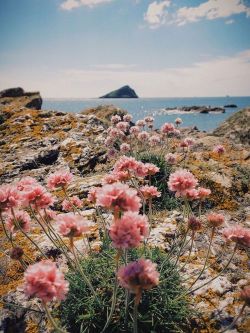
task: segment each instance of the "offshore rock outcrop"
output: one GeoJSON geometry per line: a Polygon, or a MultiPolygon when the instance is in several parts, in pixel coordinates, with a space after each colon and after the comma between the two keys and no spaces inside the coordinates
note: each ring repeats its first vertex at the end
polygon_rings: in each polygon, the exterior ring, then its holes
{"type": "Polygon", "coordinates": [[[137,94],[135,92],[132,88],[127,85],[125,86],[124,86],[105,95],[99,98],[138,98],[137,94]]]}

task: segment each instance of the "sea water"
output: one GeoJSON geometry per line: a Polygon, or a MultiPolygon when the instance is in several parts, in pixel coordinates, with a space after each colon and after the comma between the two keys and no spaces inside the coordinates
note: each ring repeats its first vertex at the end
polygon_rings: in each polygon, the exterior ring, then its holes
{"type": "Polygon", "coordinates": [[[88,108],[95,107],[99,105],[113,105],[126,110],[133,115],[133,120],[135,121],[149,115],[153,116],[155,119],[155,125],[158,129],[164,122],[173,122],[178,117],[182,118],[183,122],[183,126],[195,126],[199,129],[205,131],[211,131],[217,127],[232,114],[241,109],[246,107],[250,107],[250,96],[246,97],[228,97],[214,97],[170,98],[149,98],[127,99],[45,99],[43,102],[43,109],[55,110],[76,113],[88,108]],[[176,110],[166,111],[165,108],[177,108],[183,106],[201,106],[222,107],[228,104],[236,104],[238,108],[226,108],[225,113],[216,113],[202,114],[195,112],[181,112],[176,110]]]}

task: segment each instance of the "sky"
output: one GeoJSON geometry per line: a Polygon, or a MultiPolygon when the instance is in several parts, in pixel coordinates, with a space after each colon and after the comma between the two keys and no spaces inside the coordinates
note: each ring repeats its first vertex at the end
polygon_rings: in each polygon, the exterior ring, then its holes
{"type": "Polygon", "coordinates": [[[21,85],[26,91],[40,91],[43,98],[88,98],[97,97],[127,84],[133,88],[140,97],[169,97],[232,96],[250,96],[250,0],[0,0],[0,90],[21,85]]]}

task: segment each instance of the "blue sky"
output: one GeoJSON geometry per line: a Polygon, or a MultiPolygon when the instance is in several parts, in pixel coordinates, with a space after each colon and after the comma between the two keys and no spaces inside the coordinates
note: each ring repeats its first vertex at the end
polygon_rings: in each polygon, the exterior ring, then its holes
{"type": "Polygon", "coordinates": [[[250,0],[236,0],[25,0],[0,0],[0,89],[15,86],[21,86],[27,90],[39,90],[43,97],[95,97],[126,84],[131,85],[141,97],[250,95],[250,0]]]}

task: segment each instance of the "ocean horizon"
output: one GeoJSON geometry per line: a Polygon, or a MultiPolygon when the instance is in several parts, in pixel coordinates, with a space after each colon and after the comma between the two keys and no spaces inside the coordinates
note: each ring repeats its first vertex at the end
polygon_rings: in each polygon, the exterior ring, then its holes
{"type": "Polygon", "coordinates": [[[177,116],[182,118],[184,127],[189,126],[196,126],[199,130],[211,132],[231,115],[243,108],[250,106],[250,96],[226,96],[222,97],[155,97],[128,99],[124,98],[114,99],[88,98],[44,98],[42,108],[45,109],[76,113],[92,107],[96,107],[100,105],[112,105],[128,111],[133,117],[135,121],[149,115],[153,116],[155,119],[155,126],[160,127],[165,122],[174,122],[177,116]],[[200,106],[223,107],[229,104],[234,104],[238,106],[235,108],[225,108],[225,113],[216,113],[202,114],[194,112],[177,111],[177,110],[166,111],[165,108],[176,108],[184,106],[200,106]]]}

